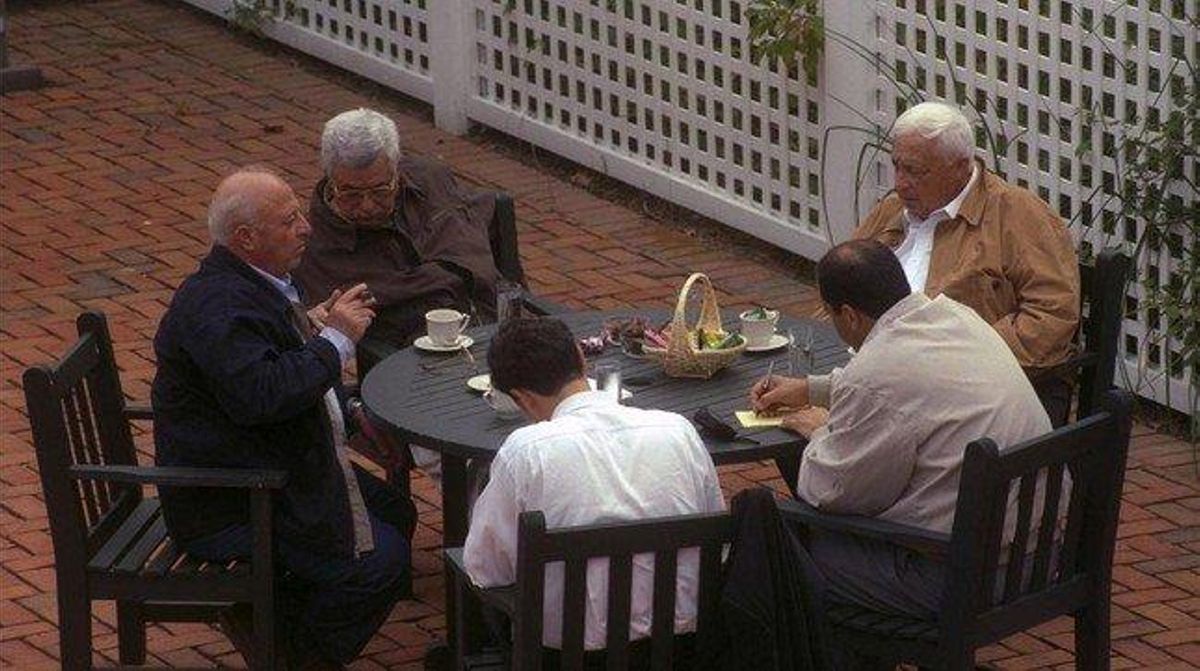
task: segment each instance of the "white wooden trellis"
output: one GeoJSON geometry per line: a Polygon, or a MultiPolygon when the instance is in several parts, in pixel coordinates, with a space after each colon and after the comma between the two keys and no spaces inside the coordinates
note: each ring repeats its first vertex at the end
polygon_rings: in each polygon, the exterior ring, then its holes
{"type": "MultiPolygon", "coordinates": [[[[1087,122],[1079,110],[1093,107],[1112,122],[1159,113],[1180,59],[1200,64],[1200,41],[1191,18],[1200,13],[1200,2],[1184,0],[826,0],[823,10],[830,36],[816,86],[750,62],[745,0],[269,0],[277,19],[263,28],[272,38],[432,104],[438,125],[458,133],[474,121],[502,130],[806,257],[817,258],[832,240],[845,239],[859,216],[891,186],[890,164],[873,153],[859,166],[859,150],[869,136],[846,126],[886,131],[902,106],[901,78],[924,98],[950,99],[978,110],[981,123],[1013,143],[999,163],[1006,176],[1033,189],[1070,221],[1079,243],[1093,249],[1138,239],[1141,223],[1116,217],[1117,204],[1104,198],[1120,180],[1120,162],[1107,149],[1113,140],[1101,121],[1087,122]]],[[[1143,307],[1143,288],[1135,282],[1126,300],[1136,317],[1125,322],[1121,348],[1125,382],[1144,395],[1194,413],[1200,371],[1179,368],[1177,342],[1146,337],[1148,329],[1165,330],[1143,307]]],[[[1156,273],[1165,287],[1178,260],[1165,250],[1145,250],[1136,261],[1140,272],[1156,273]]],[[[186,0],[217,14],[226,13],[232,0],[186,0]]],[[[1200,165],[1184,166],[1200,182],[1200,165]]],[[[981,157],[993,155],[981,140],[981,157]]]]}

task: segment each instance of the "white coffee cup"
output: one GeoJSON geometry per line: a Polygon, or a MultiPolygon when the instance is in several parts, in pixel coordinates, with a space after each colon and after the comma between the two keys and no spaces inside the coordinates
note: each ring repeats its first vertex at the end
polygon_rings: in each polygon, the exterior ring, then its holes
{"type": "Polygon", "coordinates": [[[470,316],[451,309],[437,309],[426,312],[425,316],[427,323],[427,334],[433,344],[444,347],[454,346],[459,342],[460,336],[468,323],[470,316]]]}
{"type": "Polygon", "coordinates": [[[521,415],[521,409],[510,395],[493,388],[483,394],[483,397],[490,407],[502,418],[509,418],[521,415]]]}
{"type": "Polygon", "coordinates": [[[754,318],[758,310],[748,310],[740,314],[741,326],[741,332],[750,348],[767,346],[775,332],[779,316],[778,310],[765,310],[765,317],[754,318]]]}

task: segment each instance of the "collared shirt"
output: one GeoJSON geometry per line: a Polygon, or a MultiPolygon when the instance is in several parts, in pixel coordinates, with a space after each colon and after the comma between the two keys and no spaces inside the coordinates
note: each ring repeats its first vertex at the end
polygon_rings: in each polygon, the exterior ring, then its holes
{"type": "Polygon", "coordinates": [[[894,251],[900,261],[912,291],[924,291],[933,244],[934,233],[939,222],[957,217],[962,204],[978,178],[979,168],[972,164],[972,173],[966,185],[949,203],[933,211],[924,219],[917,218],[906,208],[903,213],[907,223],[905,240],[894,251]]]}
{"type": "MultiPolygon", "coordinates": [[[[337,349],[341,362],[344,366],[353,356],[355,349],[354,343],[338,329],[325,325],[317,335],[329,341],[337,349]]],[[[279,278],[250,264],[250,267],[269,282],[277,289],[293,304],[302,304],[298,290],[290,277],[284,278],[279,278]]]]}
{"type": "MultiPolygon", "coordinates": [[[[812,505],[832,513],[859,514],[946,533],[952,529],[962,463],[967,443],[985,436],[993,439],[1002,448],[1051,431],[1051,424],[1030,383],[999,335],[970,309],[943,295],[933,300],[916,291],[880,316],[852,361],[826,379],[815,378],[810,401],[830,408],[829,422],[814,433],[803,454],[797,484],[798,495],[812,505]]],[[[1009,507],[1015,506],[1015,491],[1009,507]]]]}
{"type": "MultiPolygon", "coordinates": [[[[689,422],[677,414],[618,405],[605,392],[579,392],[559,403],[550,420],[515,430],[502,445],[491,466],[490,481],[477,500],[464,550],[465,568],[475,583],[486,588],[514,583],[516,575],[518,513],[541,509],[549,529],[593,523],[723,511],[725,507],[715,469],[705,446],[689,422]]],[[[592,560],[587,569],[588,592],[585,619],[585,644],[588,649],[605,648],[607,603],[607,560],[592,560]]],[[[643,638],[650,634],[653,593],[653,555],[634,556],[630,637],[643,638]]],[[[699,552],[694,548],[679,552],[675,621],[677,633],[695,630],[699,552]]],[[[543,642],[549,647],[561,647],[562,629],[563,564],[559,563],[546,566],[543,642]]]]}
{"type": "MultiPolygon", "coordinates": [[[[359,556],[374,549],[373,528],[350,460],[344,416],[336,392],[330,387],[323,398],[330,424],[336,455],[345,484],[354,527],[354,553],[359,556]]],[[[254,266],[249,266],[265,278],[289,300],[296,310],[303,311],[298,291],[289,278],[279,278],[254,266]]],[[[325,325],[317,336],[327,339],[337,348],[342,364],[346,363],[353,351],[354,344],[337,329],[325,325]]],[[[311,335],[302,331],[301,336],[306,339],[311,335]]]]}
{"type": "MultiPolygon", "coordinates": [[[[976,162],[978,177],[961,204],[956,217],[940,221],[935,228],[924,291],[930,298],[943,294],[971,308],[996,329],[1025,369],[1034,370],[1058,365],[1071,355],[1073,338],[1080,316],[1080,285],[1077,260],[1071,235],[1059,217],[1043,201],[1026,189],[1011,185],[976,162]]],[[[905,238],[903,203],[895,193],[882,200],[854,232],[854,237],[875,239],[896,250],[905,238]]]]}

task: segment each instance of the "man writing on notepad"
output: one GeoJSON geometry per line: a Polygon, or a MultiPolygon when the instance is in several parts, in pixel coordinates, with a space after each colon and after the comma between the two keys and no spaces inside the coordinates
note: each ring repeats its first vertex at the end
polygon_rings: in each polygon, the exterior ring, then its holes
{"type": "MultiPolygon", "coordinates": [[[[814,507],[836,514],[858,514],[946,533],[951,530],[964,451],[969,442],[987,435],[1003,447],[1050,431],[1050,420],[1013,353],[993,328],[971,309],[943,295],[933,299],[910,289],[901,265],[889,247],[872,240],[854,240],[834,247],[818,262],[817,277],[820,296],[841,338],[858,352],[848,364],[829,375],[792,378],[771,375],[756,383],[749,397],[755,411],[768,412],[789,408],[782,425],[809,438],[797,476],[797,495],[814,507]]],[[[890,612],[933,618],[938,612],[943,584],[941,564],[883,542],[827,533],[812,533],[807,547],[825,581],[831,598],[890,612]]]]}

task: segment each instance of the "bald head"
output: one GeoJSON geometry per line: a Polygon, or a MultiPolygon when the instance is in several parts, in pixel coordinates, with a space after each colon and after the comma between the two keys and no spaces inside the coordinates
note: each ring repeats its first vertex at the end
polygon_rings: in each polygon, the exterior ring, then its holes
{"type": "Polygon", "coordinates": [[[208,210],[208,224],[212,241],[229,249],[232,253],[256,268],[282,278],[298,265],[305,249],[311,229],[290,186],[269,169],[258,167],[242,168],[222,180],[215,191],[208,210]]]}
{"type": "Polygon", "coordinates": [[[257,167],[248,167],[240,169],[224,178],[217,187],[210,202],[207,221],[212,241],[217,244],[228,245],[233,230],[240,225],[256,225],[260,207],[274,195],[292,191],[285,182],[267,168],[257,167]]]}

